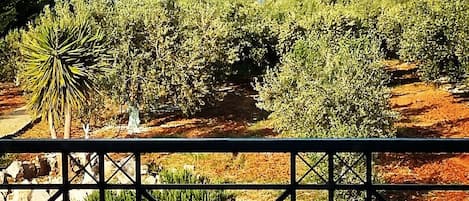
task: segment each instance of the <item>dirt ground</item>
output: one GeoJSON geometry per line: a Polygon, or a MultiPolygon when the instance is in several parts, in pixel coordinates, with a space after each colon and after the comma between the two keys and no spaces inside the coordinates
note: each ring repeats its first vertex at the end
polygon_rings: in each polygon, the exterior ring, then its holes
{"type": "Polygon", "coordinates": [[[10,112],[25,105],[25,99],[22,95],[23,91],[18,87],[15,86],[14,83],[0,83],[0,115],[10,112]]]}
{"type": "MultiPolygon", "coordinates": [[[[400,113],[400,119],[396,124],[398,137],[439,138],[465,138],[469,137],[469,103],[462,97],[457,98],[448,92],[439,88],[434,85],[424,83],[419,81],[415,82],[416,77],[404,72],[405,78],[401,80],[402,84],[395,86],[392,91],[392,96],[390,101],[392,108],[400,113]]],[[[380,156],[381,165],[380,170],[386,181],[390,183],[417,183],[440,184],[469,184],[469,154],[440,154],[388,154],[380,156]]],[[[469,200],[469,194],[462,192],[418,192],[403,194],[399,197],[395,197],[396,200],[450,200],[454,201],[469,200]]],[[[414,72],[415,66],[403,63],[395,65],[395,70],[414,72]]]]}

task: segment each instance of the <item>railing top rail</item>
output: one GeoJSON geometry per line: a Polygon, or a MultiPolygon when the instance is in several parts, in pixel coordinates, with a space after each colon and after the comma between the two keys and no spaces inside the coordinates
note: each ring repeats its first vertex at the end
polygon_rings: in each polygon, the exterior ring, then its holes
{"type": "Polygon", "coordinates": [[[81,139],[61,140],[45,140],[36,139],[32,140],[12,139],[8,139],[0,140],[0,152],[15,153],[56,152],[62,152],[66,151],[71,152],[469,152],[469,138],[463,139],[433,139],[411,138],[373,138],[351,139],[347,138],[343,139],[303,139],[289,138],[279,139],[227,138],[200,138],[196,139],[155,138],[151,139],[99,139],[85,140],[81,139]]]}

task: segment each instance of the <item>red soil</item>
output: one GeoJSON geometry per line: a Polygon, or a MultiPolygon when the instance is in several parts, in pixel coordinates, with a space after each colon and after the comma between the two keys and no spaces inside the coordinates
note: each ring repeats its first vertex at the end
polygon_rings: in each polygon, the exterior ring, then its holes
{"type": "MultiPolygon", "coordinates": [[[[432,85],[428,85],[421,82],[416,82],[395,87],[392,92],[391,105],[393,109],[400,112],[401,116],[396,125],[398,129],[398,137],[441,138],[462,138],[469,137],[469,103],[462,99],[456,98],[449,93],[432,85]]],[[[380,169],[387,183],[416,183],[439,184],[469,184],[469,154],[386,154],[379,157],[381,165],[380,169]]],[[[461,192],[418,192],[410,194],[403,194],[399,197],[395,197],[396,200],[451,200],[456,201],[469,200],[469,193],[461,192]]]]}
{"type": "Polygon", "coordinates": [[[0,83],[0,115],[4,113],[7,113],[13,111],[14,109],[22,107],[25,103],[25,99],[22,95],[22,90],[18,87],[17,87],[12,83],[0,83]]]}

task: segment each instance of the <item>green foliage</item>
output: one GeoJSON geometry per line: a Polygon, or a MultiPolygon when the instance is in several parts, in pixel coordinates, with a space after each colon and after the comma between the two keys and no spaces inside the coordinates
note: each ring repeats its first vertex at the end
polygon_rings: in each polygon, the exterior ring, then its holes
{"type": "Polygon", "coordinates": [[[419,70],[423,79],[430,81],[435,80],[443,76],[448,76],[455,81],[461,80],[467,72],[469,51],[468,50],[469,44],[468,40],[469,24],[468,15],[469,17],[469,2],[466,0],[452,0],[448,1],[438,0],[421,0],[409,2],[406,6],[404,12],[406,16],[402,23],[403,30],[399,53],[402,59],[408,61],[416,61],[420,63],[419,70]]]}
{"type": "Polygon", "coordinates": [[[78,12],[80,5],[67,2],[57,4],[54,10],[46,8],[44,14],[21,35],[21,45],[20,50],[24,60],[23,84],[24,89],[30,92],[30,97],[28,101],[28,105],[31,110],[42,115],[43,119],[48,116],[46,114],[52,113],[53,119],[57,122],[60,116],[62,116],[67,106],[78,109],[84,104],[91,93],[95,91],[93,77],[97,74],[101,72],[104,62],[106,49],[102,32],[95,30],[88,20],[89,16],[87,12],[78,12]],[[72,4],[74,6],[76,13],[71,11],[72,4]]]}
{"type": "Polygon", "coordinates": [[[377,26],[378,32],[382,41],[382,47],[385,54],[388,58],[396,58],[397,54],[400,49],[400,42],[402,35],[403,28],[402,25],[402,19],[399,18],[405,14],[402,8],[402,4],[398,4],[394,6],[389,6],[389,8],[383,11],[383,12],[378,18],[378,22],[377,26]]]}
{"type": "Polygon", "coordinates": [[[94,14],[95,21],[106,30],[106,34],[111,42],[115,60],[114,73],[110,75],[111,81],[108,85],[111,89],[113,97],[125,100],[131,104],[140,104],[141,108],[154,109],[167,104],[176,106],[186,114],[190,115],[215,102],[223,95],[216,90],[229,77],[241,78],[261,73],[263,68],[271,63],[273,50],[269,45],[271,40],[268,25],[260,26],[257,20],[263,18],[256,15],[259,9],[255,3],[243,1],[200,1],[178,0],[163,1],[143,0],[136,4],[132,1],[121,0],[105,9],[106,2],[94,3],[90,8],[94,14]]]}
{"type": "Polygon", "coordinates": [[[219,16],[219,11],[202,0],[195,3],[191,1],[158,1],[146,0],[138,2],[122,0],[117,2],[107,16],[109,20],[102,22],[112,43],[115,61],[115,74],[110,76],[114,78],[114,91],[117,96],[121,96],[132,104],[138,103],[149,108],[156,108],[160,105],[169,103],[178,106],[185,114],[192,114],[206,105],[213,103],[219,95],[216,90],[218,84],[215,78],[215,72],[225,68],[236,60],[234,51],[226,41],[227,36],[230,32],[219,16]]]}
{"type": "MultiPolygon", "coordinates": [[[[12,162],[16,159],[17,155],[9,153],[1,153],[0,156],[0,168],[3,169],[7,168],[12,162]]],[[[4,182],[2,181],[0,181],[0,182],[4,182]]]]}
{"type": "MultiPolygon", "coordinates": [[[[188,200],[197,201],[223,201],[234,200],[234,195],[233,195],[222,190],[209,191],[207,190],[153,190],[149,192],[156,200],[173,201],[184,201],[188,200]]],[[[187,170],[179,171],[173,171],[163,170],[159,175],[160,179],[163,184],[203,184],[210,183],[209,179],[203,176],[195,175],[187,170]]],[[[111,201],[126,201],[135,200],[135,192],[126,190],[118,192],[110,191],[106,191],[106,200],[111,201]]],[[[87,197],[86,201],[95,201],[99,200],[99,192],[94,192],[88,197],[87,197]]]]}
{"type": "Polygon", "coordinates": [[[22,58],[20,55],[19,49],[20,33],[16,30],[10,32],[6,37],[0,40],[0,81],[10,81],[8,82],[14,81],[18,72],[22,68],[18,67],[22,64],[20,62],[22,58]]]}
{"type": "Polygon", "coordinates": [[[389,92],[386,86],[387,77],[381,68],[376,63],[380,57],[379,49],[374,41],[369,40],[366,36],[355,38],[349,35],[338,38],[333,34],[326,35],[313,33],[307,39],[297,41],[292,50],[283,59],[278,69],[272,69],[264,76],[263,81],[257,83],[256,88],[259,92],[259,102],[258,106],[272,112],[270,116],[276,123],[272,124],[279,130],[299,136],[316,137],[383,137],[392,135],[392,124],[394,116],[388,105],[389,92]]]}

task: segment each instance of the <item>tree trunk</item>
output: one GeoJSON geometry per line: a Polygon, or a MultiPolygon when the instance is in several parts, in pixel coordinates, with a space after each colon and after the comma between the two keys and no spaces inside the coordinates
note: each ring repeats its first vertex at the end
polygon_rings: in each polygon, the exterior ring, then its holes
{"type": "Polygon", "coordinates": [[[66,106],[65,114],[64,131],[64,139],[70,139],[71,125],[72,118],[71,115],[71,106],[72,105],[68,104],[66,106]]]}
{"type": "Polygon", "coordinates": [[[128,133],[131,134],[138,133],[139,131],[139,125],[140,121],[139,116],[139,107],[132,103],[130,105],[129,103],[128,114],[129,112],[128,129],[128,133]]]}
{"type": "Polygon", "coordinates": [[[49,110],[48,116],[49,128],[52,140],[53,139],[57,139],[57,136],[54,124],[54,120],[52,116],[52,112],[49,110]]]}

